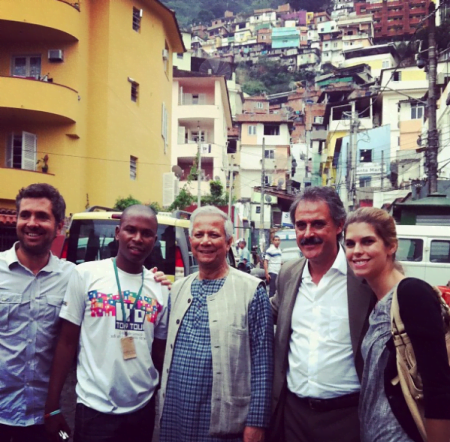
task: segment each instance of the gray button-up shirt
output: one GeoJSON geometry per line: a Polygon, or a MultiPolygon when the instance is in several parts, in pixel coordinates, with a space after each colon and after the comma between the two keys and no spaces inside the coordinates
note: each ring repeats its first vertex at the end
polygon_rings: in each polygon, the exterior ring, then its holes
{"type": "Polygon", "coordinates": [[[28,426],[43,423],[43,417],[51,365],[59,327],[59,313],[69,277],[74,267],[72,263],[62,261],[51,255],[48,263],[36,276],[19,262],[16,252],[17,242],[10,250],[0,253],[0,423],[15,426],[28,426]]]}

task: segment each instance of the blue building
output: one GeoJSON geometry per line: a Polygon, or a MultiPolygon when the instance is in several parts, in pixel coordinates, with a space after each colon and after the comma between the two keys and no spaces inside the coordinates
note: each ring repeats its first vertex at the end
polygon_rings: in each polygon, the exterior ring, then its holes
{"type": "Polygon", "coordinates": [[[294,27],[283,27],[279,28],[274,28],[272,31],[272,49],[298,48],[300,45],[300,31],[294,27]]]}
{"type": "MultiPolygon", "coordinates": [[[[390,143],[390,125],[387,125],[362,131],[357,134],[357,146],[356,169],[355,180],[356,188],[372,187],[373,188],[381,188],[382,177],[386,188],[390,187],[390,183],[388,177],[390,173],[390,158],[391,154],[390,143]]],[[[348,154],[350,147],[350,136],[346,136],[342,138],[340,149],[336,146],[334,162],[336,166],[336,188],[341,196],[347,191],[346,185],[349,167],[351,168],[351,160],[348,154]]]]}

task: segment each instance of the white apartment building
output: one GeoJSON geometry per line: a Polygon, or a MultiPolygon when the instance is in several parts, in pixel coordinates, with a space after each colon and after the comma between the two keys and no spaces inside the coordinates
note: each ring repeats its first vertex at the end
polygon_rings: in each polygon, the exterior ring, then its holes
{"type": "Polygon", "coordinates": [[[196,195],[198,183],[196,179],[188,183],[188,177],[198,154],[198,147],[200,143],[202,176],[201,189],[202,194],[209,194],[209,180],[218,179],[226,186],[226,174],[228,170],[227,147],[227,130],[232,127],[231,111],[226,83],[224,77],[190,72],[174,71],[172,102],[172,136],[171,163],[181,168],[183,173],[180,179],[180,186],[187,185],[190,191],[196,195]]]}

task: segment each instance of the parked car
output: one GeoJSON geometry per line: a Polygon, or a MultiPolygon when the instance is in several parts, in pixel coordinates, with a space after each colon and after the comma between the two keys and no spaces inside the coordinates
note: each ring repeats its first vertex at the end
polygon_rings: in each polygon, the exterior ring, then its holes
{"type": "MultiPolygon", "coordinates": [[[[91,210],[73,214],[60,257],[76,264],[84,262],[116,257],[118,248],[118,244],[115,238],[115,228],[120,222],[121,212],[104,210],[100,211],[91,210]]],[[[165,273],[170,280],[175,281],[198,270],[198,264],[192,253],[189,238],[189,213],[180,211],[172,213],[157,214],[158,225],[157,239],[151,254],[144,263],[146,268],[156,267],[165,273]]],[[[235,261],[231,251],[227,258],[231,266],[235,266],[235,261]]]]}
{"type": "Polygon", "coordinates": [[[430,284],[435,285],[445,286],[450,279],[450,230],[448,226],[412,225],[397,225],[398,249],[396,254],[396,258],[402,266],[407,276],[416,277],[424,280],[430,284]]]}

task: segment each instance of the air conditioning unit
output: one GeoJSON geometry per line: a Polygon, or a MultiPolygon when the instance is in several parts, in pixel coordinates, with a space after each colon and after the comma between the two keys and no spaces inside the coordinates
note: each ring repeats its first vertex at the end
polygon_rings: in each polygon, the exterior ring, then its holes
{"type": "Polygon", "coordinates": [[[314,122],[318,124],[323,124],[324,118],[325,117],[316,117],[318,116],[314,117],[314,122]]]}
{"type": "Polygon", "coordinates": [[[163,49],[162,52],[162,56],[163,60],[168,60],[169,54],[169,53],[167,49],[163,49]]]}
{"type": "Polygon", "coordinates": [[[63,50],[59,49],[55,49],[53,50],[49,50],[48,53],[48,61],[51,62],[63,62],[63,50]]]}

